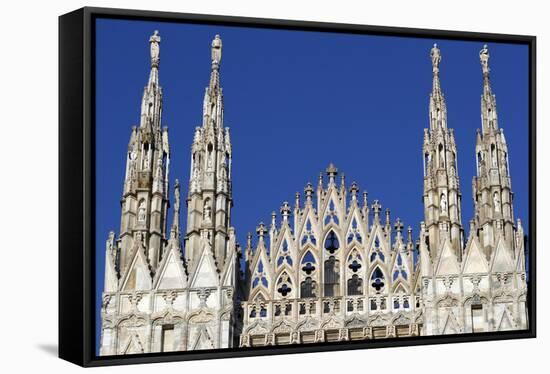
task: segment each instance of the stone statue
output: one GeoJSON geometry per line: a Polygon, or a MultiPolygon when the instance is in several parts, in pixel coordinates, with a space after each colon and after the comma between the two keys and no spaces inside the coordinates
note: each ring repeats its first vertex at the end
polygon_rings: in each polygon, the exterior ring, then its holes
{"type": "Polygon", "coordinates": [[[142,200],[140,203],[138,210],[138,221],[140,222],[144,222],[146,217],[146,214],[145,201],[142,200]]]}
{"type": "Polygon", "coordinates": [[[217,62],[218,64],[221,62],[222,46],[222,41],[219,35],[216,35],[212,42],[212,51],[211,56],[212,62],[217,62]]]}
{"type": "Polygon", "coordinates": [[[499,212],[500,210],[500,200],[499,195],[498,193],[494,193],[493,198],[494,208],[496,212],[499,212]]]}
{"type": "Polygon", "coordinates": [[[440,49],[436,46],[438,45],[434,43],[433,47],[431,50],[430,56],[432,60],[432,65],[434,73],[439,71],[439,64],[441,61],[441,56],[440,49]]]}
{"type": "Polygon", "coordinates": [[[206,201],[204,207],[203,220],[209,222],[211,221],[211,208],[209,202],[210,201],[206,201]]]}
{"type": "Polygon", "coordinates": [[[446,194],[442,194],[441,197],[440,208],[441,206],[441,213],[445,213],[447,210],[447,201],[446,194]]]}
{"type": "Polygon", "coordinates": [[[163,162],[161,157],[160,156],[157,160],[157,164],[156,173],[155,177],[160,180],[161,178],[162,180],[163,172],[163,162]]]}
{"type": "Polygon", "coordinates": [[[159,35],[158,30],[155,30],[153,35],[151,36],[149,40],[150,44],[150,49],[151,61],[152,65],[157,66],[158,66],[159,61],[160,57],[159,58],[160,53],[159,46],[161,39],[159,35]]]}
{"type": "Polygon", "coordinates": [[[149,160],[150,151],[149,150],[145,153],[144,157],[145,155],[143,162],[143,168],[144,170],[148,170],[150,169],[149,160]]]}
{"type": "Polygon", "coordinates": [[[486,44],[485,44],[479,53],[480,61],[482,66],[482,70],[484,74],[488,74],[489,72],[489,68],[488,63],[490,55],[486,44]]]}
{"type": "Polygon", "coordinates": [[[444,168],[445,166],[444,154],[442,151],[440,154],[440,168],[444,168]]]}

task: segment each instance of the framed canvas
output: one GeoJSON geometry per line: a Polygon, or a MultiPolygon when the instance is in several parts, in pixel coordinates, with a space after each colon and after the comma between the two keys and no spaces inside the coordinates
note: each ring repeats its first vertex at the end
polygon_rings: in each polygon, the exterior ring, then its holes
{"type": "Polygon", "coordinates": [[[59,244],[59,357],[83,366],[93,366],[523,338],[535,337],[536,317],[535,113],[536,39],[532,36],[510,35],[95,8],[83,8],[59,17],[60,215],[59,244]]]}

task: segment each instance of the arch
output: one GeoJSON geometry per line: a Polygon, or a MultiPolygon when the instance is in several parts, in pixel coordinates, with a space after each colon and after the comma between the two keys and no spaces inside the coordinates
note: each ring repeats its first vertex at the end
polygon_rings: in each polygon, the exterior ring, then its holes
{"type": "Polygon", "coordinates": [[[269,288],[269,281],[266,276],[266,274],[264,270],[264,266],[262,260],[260,259],[257,264],[252,278],[252,284],[251,284],[253,289],[259,286],[260,285],[267,289],[269,288]]]}
{"type": "Polygon", "coordinates": [[[301,268],[301,270],[307,274],[308,276],[314,273],[317,269],[317,261],[315,257],[311,251],[307,250],[308,251],[305,251],[300,262],[301,268]]]}
{"type": "Polygon", "coordinates": [[[291,298],[293,294],[294,288],[293,282],[287,270],[283,270],[279,275],[275,284],[275,294],[280,298],[285,298],[289,297],[291,298]]]}
{"type": "Polygon", "coordinates": [[[386,278],[385,274],[379,265],[376,265],[372,271],[371,272],[369,277],[370,281],[370,287],[375,293],[379,294],[383,292],[386,288],[386,278]]]}
{"type": "Polygon", "coordinates": [[[363,240],[358,224],[357,219],[354,214],[350,222],[350,225],[348,229],[348,233],[346,237],[348,245],[352,243],[354,240],[362,244],[363,240]]]}
{"type": "Polygon", "coordinates": [[[340,241],[338,236],[332,228],[331,230],[329,230],[325,236],[323,247],[326,251],[328,251],[331,255],[335,253],[340,247],[340,241]]]}
{"type": "Polygon", "coordinates": [[[371,263],[375,262],[377,259],[384,263],[386,258],[384,252],[382,244],[381,246],[382,241],[380,239],[378,233],[374,234],[373,239],[371,243],[369,253],[370,253],[369,258],[371,263]]]}
{"type": "Polygon", "coordinates": [[[395,294],[410,294],[408,286],[402,281],[401,280],[393,284],[393,291],[391,291],[395,294]]]}
{"type": "Polygon", "coordinates": [[[358,249],[356,248],[352,248],[349,252],[347,256],[347,268],[353,273],[359,273],[360,270],[363,266],[363,262],[362,257],[358,249]]]}
{"type": "Polygon", "coordinates": [[[312,220],[308,217],[302,230],[302,235],[301,240],[300,242],[302,247],[306,246],[308,244],[316,245],[317,243],[316,237],[313,228],[311,221],[312,220]]]}
{"type": "Polygon", "coordinates": [[[291,252],[289,248],[287,239],[283,237],[277,256],[277,266],[278,268],[282,266],[284,265],[282,264],[287,264],[292,267],[293,266],[293,262],[291,252]]]}

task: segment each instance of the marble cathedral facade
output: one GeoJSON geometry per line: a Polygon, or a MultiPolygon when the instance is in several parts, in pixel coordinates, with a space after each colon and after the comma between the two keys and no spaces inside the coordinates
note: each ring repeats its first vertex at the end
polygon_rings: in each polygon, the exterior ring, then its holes
{"type": "Polygon", "coordinates": [[[390,212],[375,199],[371,204],[355,182],[348,186],[333,164],[320,176],[316,187],[308,183],[303,195],[296,193],[294,205],[282,203],[279,222],[274,211],[270,225],[258,224],[256,240],[248,233],[245,249],[239,249],[231,222],[232,196],[231,185],[232,153],[229,129],[224,127],[222,90],[220,80],[222,41],[217,35],[212,42],[211,75],[204,97],[202,125],[196,128],[191,148],[190,179],[187,194],[187,226],[184,234],[180,228],[180,184],[176,178],[171,200],[169,178],[170,150],[167,128],[162,127],[162,91],[159,81],[160,37],[156,31],[150,38],[151,72],[142,99],[140,124],[131,129],[121,207],[121,223],[118,238],[112,230],[106,242],[105,278],[101,317],[100,355],[105,355],[294,344],[525,329],[528,325],[527,315],[524,234],[520,220],[514,220],[507,146],[503,131],[498,125],[496,102],[490,83],[487,46],[479,52],[484,82],[481,103],[482,129],[476,134],[476,175],[473,180],[475,215],[469,224],[469,236],[465,238],[461,215],[461,196],[457,165],[457,151],[453,130],[447,123],[447,110],[439,76],[441,53],[435,44],[431,51],[433,86],[429,101],[429,128],[425,129],[422,151],[424,159],[423,199],[425,220],[420,223],[420,236],[415,241],[410,225],[406,230],[398,217],[392,224],[390,212]],[[167,222],[172,200],[172,223],[167,222]]]}

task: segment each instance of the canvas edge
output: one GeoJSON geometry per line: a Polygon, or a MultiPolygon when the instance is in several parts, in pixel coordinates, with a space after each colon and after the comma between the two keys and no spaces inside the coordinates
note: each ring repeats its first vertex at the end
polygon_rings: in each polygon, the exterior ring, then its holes
{"type": "Polygon", "coordinates": [[[59,17],[59,170],[59,357],[81,366],[100,366],[238,357],[392,347],[529,338],[536,338],[536,110],[536,36],[516,35],[349,24],[181,13],[107,8],[85,7],[59,17]],[[458,40],[479,40],[526,44],[529,48],[530,61],[529,65],[530,73],[529,175],[530,179],[529,213],[530,263],[529,283],[530,319],[529,330],[491,333],[392,339],[387,339],[375,341],[277,347],[236,349],[124,356],[96,357],[95,352],[94,311],[95,299],[94,284],[95,276],[93,234],[94,223],[93,218],[94,137],[93,126],[93,46],[94,20],[99,17],[126,19],[142,19],[173,22],[209,23],[238,26],[352,33],[458,40]],[[67,105],[67,98],[78,98],[79,106],[67,105]],[[62,157],[70,150],[76,151],[70,157],[62,157]],[[83,299],[73,298],[80,293],[83,299]],[[74,141],[79,138],[83,139],[81,143],[74,141]],[[73,250],[81,245],[82,250],[73,250]],[[75,200],[80,204],[69,204],[75,200]],[[79,80],[72,79],[80,74],[79,80]]]}

